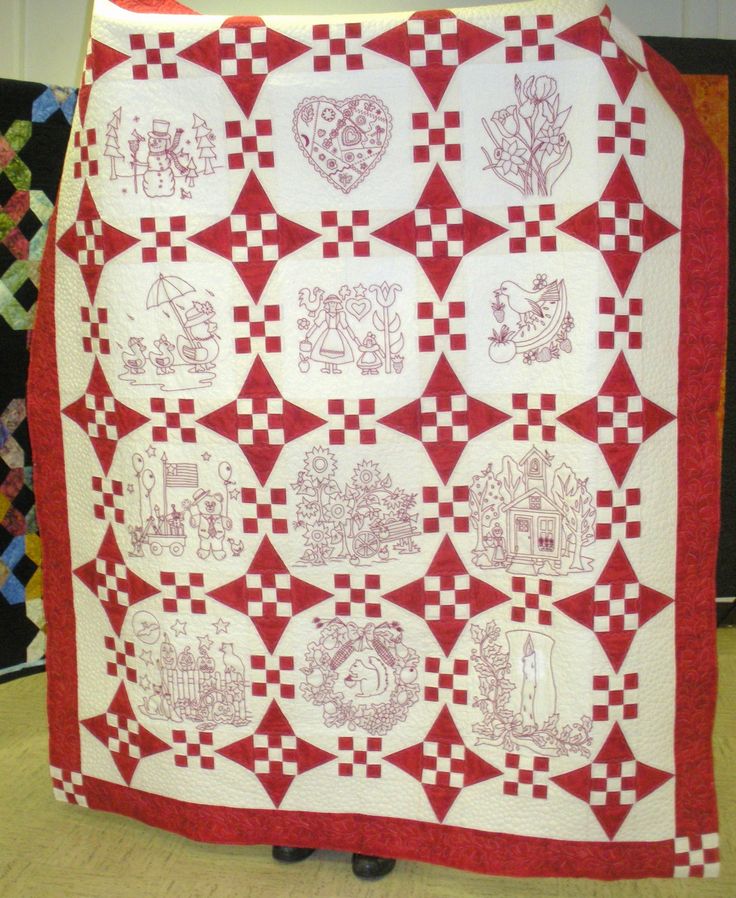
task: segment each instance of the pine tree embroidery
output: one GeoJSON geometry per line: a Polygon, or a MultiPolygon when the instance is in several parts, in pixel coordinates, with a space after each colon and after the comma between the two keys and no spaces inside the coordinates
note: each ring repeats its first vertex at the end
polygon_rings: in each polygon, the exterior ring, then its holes
{"type": "Polygon", "coordinates": [[[216,156],[214,145],[215,135],[204,120],[195,113],[193,116],[194,121],[192,126],[195,130],[195,136],[199,157],[203,162],[203,166],[202,175],[214,174],[213,160],[216,156]]]}
{"type": "Polygon", "coordinates": [[[118,174],[116,168],[116,160],[122,160],[124,157],[119,148],[118,130],[121,123],[121,107],[117,108],[107,125],[106,136],[106,143],[104,151],[104,155],[110,159],[110,179],[114,180],[118,178],[118,174]]]}

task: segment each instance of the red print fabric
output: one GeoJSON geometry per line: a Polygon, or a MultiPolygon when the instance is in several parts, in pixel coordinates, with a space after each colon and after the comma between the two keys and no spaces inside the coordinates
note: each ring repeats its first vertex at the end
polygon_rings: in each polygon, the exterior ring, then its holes
{"type": "Polygon", "coordinates": [[[678,74],[595,0],[563,0],[450,11],[320,19],[200,16],[175,3],[99,0],[58,207],[45,254],[29,396],[39,514],[46,552],[51,780],[59,800],[120,813],[192,838],[225,843],[297,844],[440,863],[495,875],[613,878],[717,876],[718,836],[710,743],[715,691],[713,578],[718,517],[717,403],[725,332],[725,187],[719,158],[702,132],[678,74]]]}

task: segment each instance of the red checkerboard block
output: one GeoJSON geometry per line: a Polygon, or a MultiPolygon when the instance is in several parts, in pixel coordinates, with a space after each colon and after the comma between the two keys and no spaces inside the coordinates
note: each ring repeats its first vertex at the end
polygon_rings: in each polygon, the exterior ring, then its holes
{"type": "Polygon", "coordinates": [[[596,584],[594,588],[593,615],[593,632],[598,633],[617,633],[625,631],[635,631],[639,628],[640,616],[640,584],[636,582],[617,582],[610,584],[596,584]]]}
{"type": "Polygon", "coordinates": [[[322,250],[323,258],[353,257],[370,257],[370,229],[369,224],[370,216],[368,210],[347,210],[345,211],[322,211],[321,216],[321,224],[324,231],[322,239],[322,250]]]}
{"type": "Polygon", "coordinates": [[[312,29],[313,51],[313,71],[318,72],[341,71],[352,71],[364,69],[362,50],[362,27],[360,23],[315,24],[312,29]]]}
{"type": "Polygon", "coordinates": [[[78,771],[51,766],[50,771],[54,796],[58,800],[88,808],[88,804],[85,792],[83,775],[78,771]]]}
{"type": "Polygon", "coordinates": [[[253,735],[254,771],[255,775],[269,775],[293,777],[298,775],[298,760],[297,737],[293,735],[283,735],[256,733],[253,735]]]}
{"type": "Polygon", "coordinates": [[[673,877],[678,878],[703,878],[718,877],[720,872],[719,833],[708,834],[679,836],[674,839],[674,864],[673,877]]]}
{"type": "Polygon", "coordinates": [[[175,766],[186,768],[192,765],[204,770],[215,770],[214,740],[212,731],[204,731],[193,733],[182,730],[172,730],[172,738],[175,766]]]}
{"type": "Polygon", "coordinates": [[[445,111],[443,112],[420,112],[412,114],[413,162],[418,163],[455,162],[462,160],[461,135],[461,116],[459,111],[445,111]]]}
{"type": "Polygon", "coordinates": [[[596,491],[596,539],[632,539],[641,537],[641,491],[635,487],[621,491],[605,490],[596,491]]]}
{"type": "Polygon", "coordinates": [[[97,150],[97,140],[96,129],[80,129],[74,133],[72,157],[73,163],[73,178],[79,179],[97,176],[99,172],[99,166],[97,150]]]}
{"type": "Polygon", "coordinates": [[[185,573],[160,571],[161,591],[163,593],[162,608],[164,612],[177,613],[205,614],[207,610],[205,597],[197,594],[204,593],[204,576],[200,573],[185,573]]]}
{"type": "Polygon", "coordinates": [[[80,313],[85,332],[82,338],[82,345],[85,352],[97,355],[110,355],[110,342],[108,332],[108,308],[100,306],[81,306],[80,313]]]}
{"type": "Polygon", "coordinates": [[[458,21],[455,17],[445,18],[409,19],[406,24],[408,38],[409,64],[412,68],[424,68],[428,66],[456,66],[460,65],[458,33],[458,21]]]}
{"type": "Polygon", "coordinates": [[[643,302],[641,298],[608,297],[599,297],[599,312],[600,322],[598,336],[598,348],[619,350],[623,349],[638,350],[642,348],[643,342],[642,328],[643,302]]]}
{"type": "Polygon", "coordinates": [[[279,656],[251,655],[251,689],[254,697],[270,697],[286,699],[295,699],[295,689],[294,680],[295,662],[293,656],[279,656]]]}
{"type": "Polygon", "coordinates": [[[553,422],[555,418],[556,408],[556,394],[518,394],[512,394],[513,424],[513,440],[556,441],[556,426],[553,422]]]}
{"type": "Polygon", "coordinates": [[[602,200],[597,203],[598,210],[599,226],[598,249],[602,252],[631,252],[640,254],[644,252],[644,204],[640,202],[602,200]]]}
{"type": "Polygon", "coordinates": [[[643,107],[614,104],[600,104],[598,108],[598,152],[605,154],[640,156],[646,155],[646,142],[645,138],[646,124],[646,111],[643,107]]]}
{"type": "Polygon", "coordinates": [[[510,611],[511,620],[517,623],[533,622],[543,626],[548,626],[552,624],[551,602],[552,592],[552,580],[516,576],[512,578],[512,591],[519,599],[514,598],[510,611]]]}
{"type": "Polygon", "coordinates": [[[91,438],[107,439],[114,441],[118,441],[118,431],[116,422],[115,401],[112,395],[97,395],[85,393],[85,403],[89,413],[89,418],[86,425],[87,435],[91,438]]]}
{"type": "Polygon", "coordinates": [[[159,217],[145,217],[140,219],[141,241],[141,258],[144,263],[173,262],[187,262],[187,249],[184,236],[186,229],[186,216],[161,216],[159,217]]]}
{"type": "Polygon", "coordinates": [[[381,769],[382,739],[378,737],[340,736],[338,740],[338,776],[372,779],[381,778],[381,769]]]}
{"type": "Polygon", "coordinates": [[[120,524],[124,524],[125,518],[123,483],[117,480],[104,478],[99,476],[92,476],[91,483],[93,494],[93,512],[96,519],[109,521],[120,524]]]}
{"type": "Polygon", "coordinates": [[[594,675],[593,680],[593,711],[592,716],[594,721],[632,720],[638,718],[638,704],[636,700],[639,683],[638,673],[625,673],[617,675],[594,675]]]}
{"type": "Polygon", "coordinates": [[[415,255],[419,258],[449,258],[462,257],[464,253],[464,235],[463,212],[462,207],[434,207],[432,208],[418,208],[414,210],[414,217],[416,244],[415,255]]]}
{"type": "Polygon", "coordinates": [[[153,420],[152,429],[152,441],[157,442],[168,442],[177,439],[185,443],[193,443],[197,441],[195,422],[195,405],[192,399],[173,399],[158,397],[150,398],[150,408],[153,420]]]}
{"type": "Polygon", "coordinates": [[[469,439],[468,416],[468,396],[463,393],[443,394],[433,396],[420,396],[420,405],[421,441],[425,443],[455,442],[460,443],[466,443],[469,439]]]}
{"type": "Polygon", "coordinates": [[[284,445],[286,441],[284,427],[284,410],[283,399],[279,396],[255,396],[253,397],[241,397],[236,400],[236,417],[237,437],[236,441],[241,447],[261,444],[276,445],[284,445]]]}
{"type": "Polygon", "coordinates": [[[548,792],[549,758],[542,756],[529,757],[507,752],[505,759],[505,777],[503,783],[503,794],[511,796],[524,796],[539,799],[547,799],[548,792]]]}
{"type": "Polygon", "coordinates": [[[345,617],[356,617],[379,618],[383,615],[380,600],[381,583],[379,575],[375,574],[360,575],[350,574],[334,574],[335,599],[334,612],[336,616],[345,617]]]}
{"type": "Polygon", "coordinates": [[[523,16],[513,15],[504,17],[504,27],[506,35],[505,62],[510,63],[517,63],[535,60],[540,61],[550,61],[555,59],[554,32],[554,20],[552,15],[523,16]]]}
{"type": "Polygon", "coordinates": [[[417,303],[418,336],[418,348],[420,352],[430,352],[443,351],[448,352],[465,351],[467,347],[465,328],[466,305],[464,301],[436,302],[430,300],[417,303]]]}
{"type": "Polygon", "coordinates": [[[240,354],[268,354],[281,352],[282,346],[280,332],[280,306],[275,303],[265,303],[257,305],[234,306],[233,317],[238,334],[235,338],[235,353],[240,354]]]}
{"type": "Polygon", "coordinates": [[[234,214],[230,215],[231,236],[230,257],[234,263],[252,263],[268,261],[277,261],[280,257],[278,227],[278,215],[274,212],[249,212],[244,214],[234,214]]]}
{"type": "Polygon", "coordinates": [[[425,533],[467,533],[470,529],[469,496],[469,485],[441,486],[423,486],[422,495],[423,528],[425,533]]]}
{"type": "Polygon", "coordinates": [[[102,222],[99,218],[94,219],[78,220],[75,224],[75,233],[80,243],[77,250],[77,263],[80,267],[91,266],[103,266],[106,260],[105,258],[102,222]]]}
{"type": "Polygon", "coordinates": [[[293,609],[291,600],[292,590],[292,579],[289,573],[279,572],[267,573],[245,573],[246,597],[247,601],[246,612],[250,617],[291,617],[293,609]]]}
{"type": "Polygon", "coordinates": [[[268,532],[275,534],[288,534],[287,501],[286,488],[269,488],[247,487],[241,489],[241,500],[243,504],[243,532],[249,534],[268,532]]]}
{"type": "Polygon", "coordinates": [[[597,408],[597,442],[602,445],[619,444],[636,444],[644,442],[644,422],[643,397],[639,394],[614,396],[606,395],[600,395],[596,396],[597,408]]]}
{"type": "Polygon", "coordinates": [[[459,789],[464,787],[465,756],[466,757],[465,745],[456,743],[427,741],[423,743],[423,750],[421,780],[422,785],[433,785],[459,789]]]}
{"type": "Polygon", "coordinates": [[[631,760],[594,762],[590,765],[591,771],[589,805],[594,806],[604,807],[619,806],[630,806],[635,804],[637,800],[637,761],[632,758],[631,760]]]}
{"type": "Polygon", "coordinates": [[[538,206],[512,206],[507,208],[509,226],[508,243],[509,253],[524,253],[533,251],[550,252],[556,251],[557,247],[555,228],[555,204],[543,204],[538,206]]]}
{"type": "Polygon", "coordinates": [[[113,678],[126,680],[132,683],[137,683],[138,679],[135,657],[135,645],[131,642],[111,636],[105,636],[104,643],[107,655],[106,666],[106,673],[113,678]]]}
{"type": "Polygon", "coordinates": [[[259,168],[275,168],[275,157],[273,147],[273,132],[271,119],[255,119],[248,122],[241,120],[230,120],[225,122],[226,154],[228,168],[232,170],[242,170],[253,167],[254,163],[259,168]]]}
{"type": "Polygon", "coordinates": [[[471,615],[470,596],[470,575],[465,574],[456,574],[426,575],[423,579],[425,598],[425,605],[424,616],[427,621],[469,620],[471,615]]]}
{"type": "Polygon", "coordinates": [[[131,54],[132,74],[133,80],[166,79],[174,79],[178,77],[178,71],[175,42],[175,36],[173,32],[161,32],[157,34],[130,34],[129,39],[131,54]]]}
{"type": "Polygon", "coordinates": [[[374,445],[377,441],[375,423],[375,399],[330,399],[327,406],[328,422],[329,429],[328,433],[330,445],[344,445],[349,444],[374,445]]]}
{"type": "Polygon", "coordinates": [[[459,705],[468,705],[469,676],[469,660],[460,658],[451,660],[438,657],[426,657],[425,661],[424,676],[424,700],[431,702],[440,702],[459,705]]]}

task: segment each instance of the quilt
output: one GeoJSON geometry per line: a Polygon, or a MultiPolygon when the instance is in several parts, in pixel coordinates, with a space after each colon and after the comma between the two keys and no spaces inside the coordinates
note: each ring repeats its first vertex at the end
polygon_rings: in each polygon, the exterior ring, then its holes
{"type": "Polygon", "coordinates": [[[41,669],[45,650],[45,625],[42,604],[41,550],[35,514],[31,455],[26,417],[26,381],[28,370],[28,339],[34,320],[41,261],[64,158],[76,96],[74,89],[0,78],[0,680],[41,669]]]}
{"type": "Polygon", "coordinates": [[[724,169],[677,72],[595,0],[564,0],[402,14],[329,17],[200,16],[171,1],[99,0],[43,273],[39,325],[34,333],[30,395],[39,513],[45,539],[51,778],[59,800],[130,816],[202,841],[310,846],[434,862],[497,875],[613,878],[715,876],[718,841],[710,740],[715,694],[713,603],[719,516],[719,408],[725,339],[726,213],[724,169]]]}

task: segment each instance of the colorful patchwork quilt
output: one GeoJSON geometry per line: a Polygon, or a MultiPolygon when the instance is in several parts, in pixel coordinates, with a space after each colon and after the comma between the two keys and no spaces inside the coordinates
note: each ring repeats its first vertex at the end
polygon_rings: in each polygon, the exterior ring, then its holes
{"type": "Polygon", "coordinates": [[[168,0],[96,0],[87,60],[44,268],[39,318],[33,341],[30,413],[46,559],[51,772],[54,792],[63,801],[123,814],[201,841],[311,846],[434,862],[497,875],[614,878],[712,876],[718,873],[718,839],[710,740],[715,695],[714,576],[719,517],[719,407],[725,341],[726,195],[722,160],[697,119],[686,86],[674,69],[612,16],[601,0],[555,0],[456,10],[324,18],[200,16],[168,0]]]}
{"type": "Polygon", "coordinates": [[[34,321],[41,260],[59,181],[76,98],[76,90],[0,78],[0,680],[24,672],[41,669],[45,648],[45,625],[42,605],[41,552],[35,514],[31,459],[26,418],[26,380],[28,369],[28,337],[34,321]]]}

